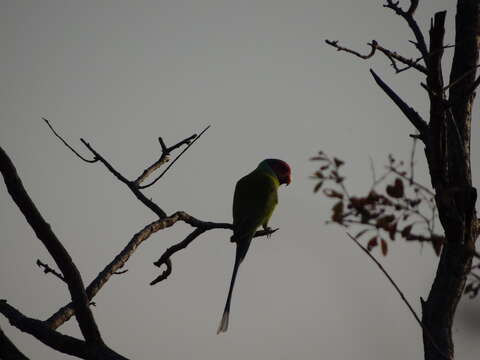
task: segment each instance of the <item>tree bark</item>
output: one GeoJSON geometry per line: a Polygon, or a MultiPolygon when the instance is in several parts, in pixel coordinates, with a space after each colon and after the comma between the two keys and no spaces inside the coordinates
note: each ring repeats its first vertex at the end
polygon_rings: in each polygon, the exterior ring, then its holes
{"type": "Polygon", "coordinates": [[[479,53],[480,27],[480,2],[476,0],[459,0],[457,4],[455,49],[450,78],[449,97],[446,101],[441,89],[443,85],[439,53],[443,44],[443,31],[444,15],[436,14],[430,33],[429,75],[426,80],[430,91],[430,120],[425,152],[427,157],[432,183],[436,193],[436,202],[446,239],[442,252],[434,281],[426,301],[422,300],[424,353],[426,360],[447,359],[454,359],[454,346],[452,336],[452,327],[456,309],[463,292],[467,275],[470,271],[473,251],[475,244],[475,224],[476,220],[475,205],[477,196],[476,189],[472,187],[470,163],[470,133],[472,114],[472,105],[475,97],[474,86],[479,53]]]}

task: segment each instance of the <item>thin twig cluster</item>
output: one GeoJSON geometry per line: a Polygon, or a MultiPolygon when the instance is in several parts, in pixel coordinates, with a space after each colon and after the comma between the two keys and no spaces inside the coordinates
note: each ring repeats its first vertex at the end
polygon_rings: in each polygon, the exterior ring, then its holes
{"type": "Polygon", "coordinates": [[[322,191],[325,196],[334,200],[331,217],[327,223],[336,223],[346,228],[350,232],[356,230],[355,239],[368,239],[366,247],[370,250],[379,245],[383,256],[388,254],[388,244],[387,240],[394,241],[400,237],[408,241],[417,241],[421,243],[430,243],[438,256],[444,240],[444,236],[436,232],[435,227],[437,221],[435,200],[432,191],[415,180],[413,176],[413,156],[411,166],[407,170],[404,161],[397,161],[391,154],[388,158],[388,162],[381,174],[377,176],[375,169],[371,163],[372,183],[367,193],[363,195],[351,195],[346,187],[345,178],[341,173],[341,168],[345,162],[335,157],[331,157],[321,151],[311,159],[320,162],[320,166],[313,176],[317,183],[314,188],[314,192],[322,191]]]}

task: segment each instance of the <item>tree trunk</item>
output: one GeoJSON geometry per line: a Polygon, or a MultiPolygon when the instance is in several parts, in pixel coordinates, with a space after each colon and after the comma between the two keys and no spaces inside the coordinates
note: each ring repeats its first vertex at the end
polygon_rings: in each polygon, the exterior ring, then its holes
{"type": "Polygon", "coordinates": [[[425,151],[428,161],[432,184],[436,193],[436,199],[440,220],[445,231],[445,241],[434,281],[427,300],[422,302],[424,351],[426,360],[447,359],[454,359],[454,349],[452,337],[452,327],[456,309],[463,292],[467,276],[470,271],[476,235],[476,221],[475,204],[477,196],[476,189],[472,187],[470,161],[470,136],[472,112],[472,106],[475,96],[475,85],[476,67],[478,63],[480,32],[480,0],[457,0],[455,51],[449,81],[450,85],[448,101],[442,93],[443,82],[440,63],[443,46],[443,26],[446,14],[437,13],[430,31],[429,72],[427,83],[430,93],[430,119],[425,151]]]}

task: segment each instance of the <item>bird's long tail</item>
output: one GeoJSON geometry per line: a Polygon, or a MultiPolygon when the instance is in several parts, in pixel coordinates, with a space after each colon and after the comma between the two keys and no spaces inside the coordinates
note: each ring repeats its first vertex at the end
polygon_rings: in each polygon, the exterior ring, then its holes
{"type": "Polygon", "coordinates": [[[217,330],[217,334],[227,331],[229,322],[229,316],[231,300],[233,290],[237,275],[238,270],[240,265],[244,258],[250,244],[249,242],[246,244],[237,243],[235,262],[231,279],[230,286],[225,306],[223,314],[217,330]]]}

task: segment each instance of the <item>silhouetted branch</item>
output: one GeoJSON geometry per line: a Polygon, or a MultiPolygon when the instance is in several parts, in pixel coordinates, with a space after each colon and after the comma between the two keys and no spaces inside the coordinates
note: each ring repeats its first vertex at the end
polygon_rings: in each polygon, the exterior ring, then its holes
{"type": "Polygon", "coordinates": [[[118,180],[126,185],[130,189],[140,202],[141,202],[155,213],[159,218],[163,218],[167,216],[165,212],[155,203],[146,197],[137,187],[135,183],[130,181],[117,171],[113,167],[106,159],[102,156],[87,142],[83,139],[81,139],[82,143],[95,155],[95,158],[99,160],[118,180]]]}
{"type": "Polygon", "coordinates": [[[362,245],[357,239],[347,232],[347,236],[372,260],[387,278],[399,295],[402,300],[408,308],[418,324],[423,329],[424,333],[428,335],[430,339],[436,348],[445,359],[450,359],[446,355],[442,353],[440,349],[436,346],[431,335],[430,335],[429,331],[425,326],[399,287],[389,274],[377,259],[371,254],[369,250],[362,245]]]}
{"type": "MultiPolygon", "coordinates": [[[[364,59],[368,59],[374,56],[376,49],[376,47],[372,45],[368,44],[371,48],[370,53],[363,55],[360,53],[356,51],[349,48],[338,45],[338,40],[333,41],[331,40],[326,39],[325,42],[329,45],[333,46],[334,47],[339,51],[343,51],[354,55],[360,58],[364,59]]],[[[371,41],[376,45],[376,41],[375,40],[371,41]]]]}
{"type": "Polygon", "coordinates": [[[36,262],[36,263],[38,267],[45,269],[43,270],[45,274],[51,273],[64,282],[66,282],[62,274],[61,274],[52,268],[47,264],[46,263],[42,263],[38,258],[36,262]]]}
{"type": "MultiPolygon", "coordinates": [[[[177,252],[185,248],[200,235],[204,233],[205,231],[216,228],[233,229],[233,224],[221,223],[203,222],[181,211],[179,214],[181,220],[197,228],[192,232],[182,241],[168,248],[154,264],[155,266],[160,267],[165,264],[166,270],[149,284],[154,285],[161,281],[166,279],[172,273],[172,267],[171,256],[177,252]]],[[[279,229],[265,229],[256,232],[254,237],[269,236],[279,229]]]]}
{"type": "Polygon", "coordinates": [[[93,163],[97,161],[99,160],[95,158],[90,160],[86,158],[81,155],[70,145],[58,134],[50,123],[47,119],[42,117],[42,118],[51,130],[56,137],[69,149],[78,157],[82,160],[88,163],[93,163]]]}
{"type": "Polygon", "coordinates": [[[162,154],[160,158],[153,164],[143,171],[143,173],[133,182],[138,186],[151,174],[162,165],[170,159],[168,157],[172,151],[181,146],[185,144],[189,145],[193,139],[195,139],[198,135],[194,134],[189,137],[170,147],[167,147],[161,137],[158,139],[162,149],[162,154]]]}
{"type": "Polygon", "coordinates": [[[53,349],[69,355],[75,356],[84,359],[88,359],[88,349],[85,342],[70,336],[62,334],[50,328],[43,322],[39,320],[27,317],[4,300],[0,300],[0,313],[6,317],[12,325],[20,330],[33,336],[40,341],[53,349]]]}
{"type": "Polygon", "coordinates": [[[6,335],[0,327],[0,359],[17,360],[29,360],[16,346],[6,335]]]}
{"type": "Polygon", "coordinates": [[[400,7],[398,5],[399,1],[386,0],[386,4],[383,5],[384,7],[392,9],[396,14],[404,18],[407,23],[412,31],[415,37],[416,41],[415,45],[420,52],[428,68],[428,52],[426,43],[423,34],[413,16],[418,4],[418,0],[411,0],[409,10],[405,11],[400,7]]]}
{"type": "Polygon", "coordinates": [[[411,305],[408,301],[399,287],[391,277],[389,274],[377,259],[371,254],[369,250],[362,245],[357,239],[347,232],[347,236],[376,264],[392,285],[400,296],[402,300],[406,305],[415,319],[419,325],[423,328],[423,325],[419,317],[411,305]]]}
{"type": "MultiPolygon", "coordinates": [[[[86,289],[87,296],[89,300],[92,300],[93,298],[107,282],[111,276],[121,269],[137,249],[139,245],[149,238],[153,234],[161,230],[172,226],[179,220],[179,216],[176,213],[171,216],[157,220],[147,225],[141,230],[135,234],[125,247],[97,276],[88,286],[86,289]]],[[[51,328],[56,329],[71,318],[75,313],[73,304],[69,303],[61,308],[46,321],[46,322],[51,328]]]]}
{"type": "Polygon", "coordinates": [[[197,228],[192,232],[182,241],[168,248],[160,258],[160,259],[153,263],[155,266],[160,267],[165,264],[167,268],[162,274],[149,283],[150,285],[154,285],[159,282],[164,280],[171,274],[172,270],[172,264],[170,258],[171,255],[185,248],[194,240],[200,235],[206,231],[206,229],[201,228],[197,228]]]}
{"type": "Polygon", "coordinates": [[[22,213],[40,241],[41,241],[55,261],[62,273],[64,278],[67,283],[73,302],[76,311],[76,315],[81,331],[87,342],[95,344],[103,344],[100,333],[88,305],[89,301],[86,295],[85,290],[81,276],[73,261],[68,253],[38,210],[26,191],[20,179],[12,162],[4,150],[0,146],[0,171],[2,174],[7,188],[10,195],[22,213]]]}
{"type": "Polygon", "coordinates": [[[415,127],[418,131],[420,133],[419,137],[425,142],[427,132],[428,130],[428,126],[425,120],[411,107],[402,100],[372,69],[370,71],[376,82],[380,87],[390,98],[399,108],[402,112],[415,127]]]}
{"type": "Polygon", "coordinates": [[[419,61],[422,60],[422,56],[416,59],[409,59],[404,57],[396,52],[390,50],[378,44],[377,40],[373,40],[367,44],[371,49],[370,53],[364,55],[356,51],[349,48],[338,45],[338,41],[325,40],[326,43],[334,47],[339,51],[343,51],[354,55],[360,58],[364,59],[368,59],[374,56],[375,52],[377,50],[384,54],[391,62],[392,67],[395,69],[396,73],[402,72],[411,68],[414,68],[422,73],[427,74],[427,69],[423,65],[419,64],[419,61]],[[397,61],[406,65],[408,65],[404,68],[398,68],[397,61]]]}
{"type": "Polygon", "coordinates": [[[173,165],[193,144],[210,128],[209,124],[198,136],[196,136],[194,140],[189,143],[188,144],[186,148],[177,156],[161,174],[149,184],[141,186],[139,186],[139,189],[144,189],[149,187],[156,183],[157,181],[163,177],[163,176],[173,165]]]}
{"type": "MultiPolygon", "coordinates": [[[[184,212],[179,211],[165,218],[153,222],[143,228],[142,230],[135,234],[126,246],[97,276],[86,288],[86,293],[90,301],[100,290],[110,278],[114,274],[125,265],[125,264],[137,249],[141,243],[148,239],[153,234],[161,230],[173,226],[177,221],[182,221],[192,226],[202,230],[202,233],[208,230],[215,229],[233,229],[233,225],[229,223],[221,223],[202,221],[184,212]]],[[[61,308],[45,322],[52,328],[56,329],[70,319],[75,313],[72,302],[61,308]]],[[[273,230],[262,230],[256,232],[255,237],[269,235],[278,229],[273,230]]]]}
{"type": "Polygon", "coordinates": [[[140,202],[141,202],[155,213],[159,218],[163,218],[167,216],[165,212],[155,203],[151,200],[144,196],[140,189],[144,189],[156,183],[187,150],[209,129],[210,125],[205,128],[198,136],[195,134],[185,139],[170,147],[166,146],[162,138],[158,138],[162,149],[162,154],[159,160],[143,171],[143,173],[134,181],[130,181],[118,171],[84,139],[80,139],[83,144],[91,151],[94,156],[94,160],[89,160],[84,158],[58,134],[48,120],[42,117],[52,131],[64,144],[66,146],[80,158],[85,161],[91,163],[99,161],[121,182],[125,184],[130,189],[140,202]],[[170,152],[187,143],[187,146],[170,164],[156,179],[149,184],[142,186],[138,185],[142,182],[157,169],[168,160],[168,156],[170,152]]]}

